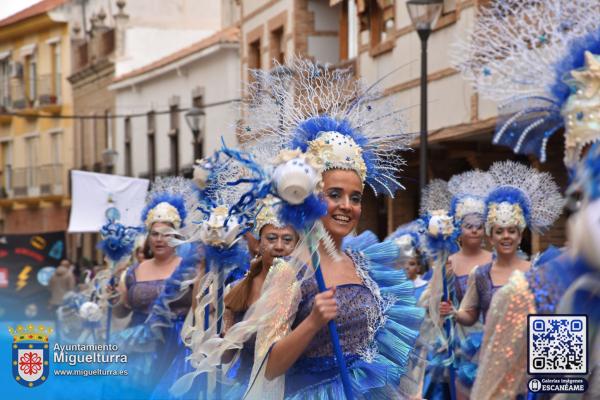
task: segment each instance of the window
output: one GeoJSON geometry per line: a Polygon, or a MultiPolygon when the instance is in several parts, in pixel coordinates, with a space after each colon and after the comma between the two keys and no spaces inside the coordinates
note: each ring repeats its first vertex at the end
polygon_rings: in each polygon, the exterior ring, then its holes
{"type": "Polygon", "coordinates": [[[371,49],[377,48],[381,44],[391,39],[395,28],[395,24],[394,20],[395,14],[394,0],[362,0],[357,3],[357,7],[361,20],[361,30],[369,29],[370,33],[370,45],[371,49]]]}
{"type": "Polygon", "coordinates": [[[280,27],[272,31],[270,37],[270,57],[272,66],[276,60],[280,64],[284,64],[285,56],[284,48],[285,44],[284,39],[284,27],[280,25],[280,27]]]}
{"type": "Polygon", "coordinates": [[[341,7],[339,36],[340,38],[340,60],[344,61],[357,57],[358,53],[358,28],[356,16],[357,14],[357,8],[355,0],[344,0],[341,7]]]}
{"type": "Polygon", "coordinates": [[[152,111],[147,114],[147,120],[148,158],[148,171],[149,178],[152,182],[156,175],[156,154],[155,131],[156,127],[155,122],[155,113],[152,111]]]}
{"type": "Polygon", "coordinates": [[[177,104],[175,104],[170,106],[170,128],[169,133],[170,151],[171,175],[178,175],[179,171],[179,147],[178,149],[179,141],[179,109],[177,104]]]}
{"type": "Polygon", "coordinates": [[[3,58],[5,59],[0,60],[0,106],[9,107],[10,103],[10,60],[7,58],[3,58]]]}
{"type": "Polygon", "coordinates": [[[53,77],[53,81],[52,85],[53,93],[58,100],[61,96],[62,91],[61,84],[61,48],[59,43],[52,44],[52,51],[53,57],[52,61],[53,77]]]}
{"type": "MultiPolygon", "coordinates": [[[[203,141],[204,133],[204,125],[199,125],[200,131],[198,135],[197,140],[195,137],[194,144],[194,162],[199,159],[204,157],[203,141]]],[[[200,95],[195,95],[192,99],[192,105],[197,108],[204,110],[204,96],[200,95]]],[[[202,124],[205,122],[199,122],[202,124]]]]}
{"type": "Polygon", "coordinates": [[[6,141],[1,143],[2,149],[1,153],[2,159],[2,173],[3,181],[2,183],[5,191],[10,190],[12,185],[12,150],[12,142],[6,141]]]}
{"type": "Polygon", "coordinates": [[[26,78],[26,82],[28,98],[30,102],[34,102],[37,97],[37,62],[34,54],[25,57],[25,62],[26,78]]]}
{"type": "Polygon", "coordinates": [[[62,144],[62,132],[55,132],[51,134],[51,163],[55,165],[61,164],[62,144]]]}
{"type": "MultiPolygon", "coordinates": [[[[249,44],[248,53],[248,69],[261,69],[261,43],[260,39],[254,41],[249,44]]],[[[248,80],[250,82],[255,81],[250,73],[248,80]]]]}
{"type": "Polygon", "coordinates": [[[132,148],[131,125],[131,119],[127,116],[124,121],[125,143],[125,156],[124,154],[125,160],[125,175],[129,176],[133,176],[132,153],[132,148]]]}
{"type": "Polygon", "coordinates": [[[32,187],[37,186],[37,175],[38,157],[39,137],[30,137],[26,139],[26,147],[27,169],[27,186],[32,187]]]}

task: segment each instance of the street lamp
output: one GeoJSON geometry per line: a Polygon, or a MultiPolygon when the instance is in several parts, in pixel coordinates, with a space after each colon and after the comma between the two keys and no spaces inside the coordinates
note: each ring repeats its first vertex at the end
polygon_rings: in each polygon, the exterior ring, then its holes
{"type": "Polygon", "coordinates": [[[192,132],[194,141],[194,161],[202,158],[201,144],[200,139],[201,127],[204,126],[205,114],[204,110],[193,106],[185,115],[186,121],[189,127],[192,132]]]}
{"type": "Polygon", "coordinates": [[[420,196],[427,182],[427,150],[428,144],[427,111],[427,75],[428,71],[427,64],[427,42],[432,30],[441,14],[443,6],[443,0],[408,0],[406,4],[413,26],[416,29],[421,41],[421,97],[420,112],[421,116],[420,121],[420,153],[419,180],[420,196]]]}

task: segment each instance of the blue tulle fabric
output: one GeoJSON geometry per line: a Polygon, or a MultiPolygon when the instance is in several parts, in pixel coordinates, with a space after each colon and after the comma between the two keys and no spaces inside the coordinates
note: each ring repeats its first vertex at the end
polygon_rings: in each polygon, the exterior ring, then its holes
{"type": "MultiPolygon", "coordinates": [[[[372,234],[366,234],[363,244],[357,237],[346,240],[357,247],[347,251],[353,259],[359,272],[364,271],[364,284],[339,285],[335,293],[340,313],[336,319],[341,344],[348,366],[353,389],[357,398],[397,398],[399,381],[407,371],[408,364],[424,313],[423,309],[415,306],[414,289],[404,272],[392,268],[398,256],[397,246],[390,242],[372,244],[372,234]]],[[[303,354],[286,374],[286,399],[333,399],[344,398],[344,392],[330,342],[327,328],[323,328],[313,339],[303,354]]],[[[293,326],[297,326],[310,312],[317,290],[316,282],[310,279],[302,285],[302,298],[293,326]]]]}

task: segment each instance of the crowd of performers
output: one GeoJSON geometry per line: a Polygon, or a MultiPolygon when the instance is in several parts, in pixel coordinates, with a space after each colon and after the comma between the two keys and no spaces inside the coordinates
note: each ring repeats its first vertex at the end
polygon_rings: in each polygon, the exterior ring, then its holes
{"type": "Polygon", "coordinates": [[[402,187],[398,179],[403,154],[413,139],[399,110],[377,90],[381,82],[366,86],[349,72],[294,58],[270,71],[257,71],[243,103],[243,148],[224,148],[196,164],[193,181],[175,177],[154,182],[141,222],[152,257],[123,270],[117,266],[131,254],[134,238],[143,229],[119,225],[118,216],[110,213],[101,244],[113,267],[90,282],[89,290],[70,296],[59,310],[63,337],[78,341],[117,343],[130,353],[128,384],[149,398],[198,399],[390,399],[394,398],[427,399],[509,399],[535,397],[527,388],[527,315],[538,313],[572,313],[589,315],[589,389],[584,398],[599,397],[600,243],[600,123],[600,5],[595,0],[501,0],[482,10],[468,38],[457,44],[456,66],[481,95],[498,102],[500,116],[494,142],[545,161],[545,146],[551,135],[565,134],[565,164],[571,181],[563,194],[549,174],[515,161],[496,162],[486,171],[470,170],[445,181],[433,180],[422,194],[420,218],[398,228],[382,242],[371,231],[355,235],[366,185],[377,194],[391,196],[402,187]],[[568,205],[570,211],[568,240],[564,247],[529,256],[519,249],[526,231],[544,235],[568,205]]]}

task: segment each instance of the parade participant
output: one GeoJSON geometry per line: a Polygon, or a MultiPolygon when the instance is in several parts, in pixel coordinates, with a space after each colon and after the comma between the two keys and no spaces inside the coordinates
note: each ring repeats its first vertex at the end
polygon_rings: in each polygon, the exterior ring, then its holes
{"type": "Polygon", "coordinates": [[[477,170],[473,170],[452,177],[448,183],[448,189],[453,195],[450,212],[461,231],[459,238],[460,251],[450,256],[453,271],[455,276],[456,296],[458,302],[462,301],[466,291],[468,274],[477,266],[489,263],[492,259],[492,254],[484,248],[484,225],[485,199],[494,184],[493,179],[487,173],[477,170]]]}
{"type": "Polygon", "coordinates": [[[507,283],[513,271],[528,271],[531,262],[519,258],[518,251],[524,230],[528,228],[538,232],[551,226],[560,214],[564,202],[550,174],[538,172],[534,169],[512,161],[494,163],[488,172],[496,182],[496,187],[486,198],[485,230],[496,252],[496,257],[492,262],[480,266],[470,273],[467,289],[459,310],[453,310],[450,304],[444,302],[440,307],[441,316],[452,315],[458,324],[471,326],[480,318],[485,323],[491,300],[498,289],[507,283]]]}
{"type": "MultiPolygon", "coordinates": [[[[298,241],[298,235],[292,227],[282,224],[277,217],[277,199],[270,196],[261,201],[262,206],[256,218],[253,232],[258,241],[257,254],[251,262],[250,267],[245,277],[232,283],[231,288],[225,296],[224,333],[234,324],[242,321],[245,313],[259,297],[265,280],[275,258],[290,256],[298,241]]],[[[224,381],[231,382],[231,387],[223,397],[233,399],[242,397],[247,387],[254,359],[255,336],[245,343],[239,355],[238,365],[230,370],[232,374],[224,381]]]]}
{"type": "MultiPolygon", "coordinates": [[[[346,392],[330,338],[326,325],[334,319],[351,381],[350,393],[359,398],[379,395],[388,398],[399,397],[401,380],[406,374],[422,311],[415,307],[412,285],[403,272],[392,268],[397,258],[397,247],[390,242],[342,251],[342,242],[356,227],[360,216],[364,183],[378,192],[392,193],[400,186],[393,176],[401,162],[397,154],[411,139],[402,129],[402,121],[374,90],[355,80],[349,71],[336,70],[304,60],[292,60],[273,72],[258,71],[246,103],[245,132],[266,144],[263,148],[271,154],[270,159],[285,170],[275,170],[274,188],[287,200],[279,216],[303,228],[307,220],[317,221],[304,236],[289,260],[278,259],[271,268],[264,282],[261,296],[246,313],[243,321],[232,326],[220,342],[207,343],[198,364],[200,371],[207,368],[214,355],[242,345],[253,333],[257,333],[253,369],[246,398],[343,398],[346,392]],[[328,290],[320,294],[314,270],[319,267],[328,290]]],[[[178,384],[189,383],[186,377],[178,384]]]]}
{"type": "Polygon", "coordinates": [[[192,286],[197,274],[199,260],[197,248],[191,244],[173,248],[171,241],[185,225],[194,194],[190,182],[182,178],[160,178],[155,181],[142,214],[142,220],[148,233],[147,240],[153,256],[140,264],[136,264],[127,271],[123,285],[119,285],[120,301],[114,308],[115,315],[120,316],[131,314],[130,327],[116,334],[115,340],[129,353],[133,371],[129,371],[135,384],[145,386],[147,390],[152,390],[166,370],[181,369],[174,373],[178,376],[184,373],[186,368],[184,347],[180,337],[180,332],[192,301],[192,286]],[[177,369],[171,364],[177,364],[177,369]]]}

